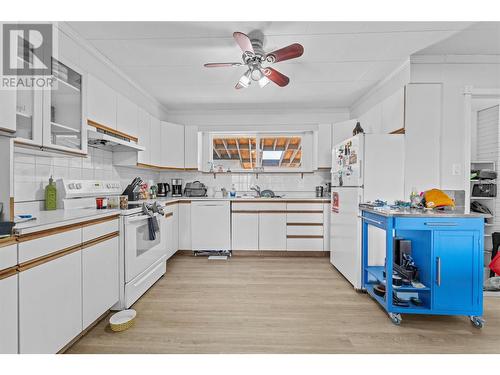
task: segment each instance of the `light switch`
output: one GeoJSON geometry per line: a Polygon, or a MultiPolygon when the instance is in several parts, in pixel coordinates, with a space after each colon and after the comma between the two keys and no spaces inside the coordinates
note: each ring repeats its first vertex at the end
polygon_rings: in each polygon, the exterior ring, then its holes
{"type": "Polygon", "coordinates": [[[461,164],[455,163],[452,167],[452,175],[457,176],[462,174],[462,171],[461,164]]]}

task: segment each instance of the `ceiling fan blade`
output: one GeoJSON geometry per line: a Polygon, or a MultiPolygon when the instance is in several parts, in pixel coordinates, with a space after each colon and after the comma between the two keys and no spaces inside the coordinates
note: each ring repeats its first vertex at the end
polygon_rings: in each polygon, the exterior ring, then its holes
{"type": "Polygon", "coordinates": [[[233,36],[235,40],[242,50],[244,52],[248,51],[249,52],[254,53],[254,50],[251,42],[249,38],[246,34],[239,32],[235,32],[234,31],[233,36]]]}
{"type": "Polygon", "coordinates": [[[297,43],[295,43],[285,47],[271,52],[266,55],[266,59],[270,62],[278,62],[296,58],[302,56],[304,49],[302,45],[297,43]]]}
{"type": "Polygon", "coordinates": [[[238,82],[235,86],[235,89],[241,89],[246,87],[242,85],[238,82]]]}
{"type": "Polygon", "coordinates": [[[285,75],[270,67],[267,67],[262,69],[263,72],[265,76],[276,84],[281,87],[287,86],[289,82],[289,78],[285,75]]]}
{"type": "Polygon", "coordinates": [[[215,67],[237,67],[243,65],[242,63],[235,62],[233,63],[208,63],[204,64],[204,67],[210,67],[208,68],[215,67]]]}

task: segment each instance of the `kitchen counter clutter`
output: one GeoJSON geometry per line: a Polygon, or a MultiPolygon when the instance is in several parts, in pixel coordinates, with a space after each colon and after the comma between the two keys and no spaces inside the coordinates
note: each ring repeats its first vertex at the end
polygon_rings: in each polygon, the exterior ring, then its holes
{"type": "Polygon", "coordinates": [[[402,319],[401,314],[467,315],[475,327],[482,328],[483,298],[482,288],[483,274],[483,247],[484,217],[476,214],[451,213],[382,211],[361,206],[362,218],[362,286],[388,313],[393,323],[399,325],[402,319]],[[375,241],[383,237],[386,241],[375,241]],[[389,283],[387,275],[392,275],[389,283]]]}
{"type": "Polygon", "coordinates": [[[396,209],[374,208],[370,208],[361,204],[360,207],[363,211],[368,212],[386,217],[423,217],[456,218],[468,218],[473,217],[482,218],[486,218],[490,215],[488,215],[477,213],[467,213],[467,214],[460,210],[434,210],[412,209],[404,210],[396,209]]]}

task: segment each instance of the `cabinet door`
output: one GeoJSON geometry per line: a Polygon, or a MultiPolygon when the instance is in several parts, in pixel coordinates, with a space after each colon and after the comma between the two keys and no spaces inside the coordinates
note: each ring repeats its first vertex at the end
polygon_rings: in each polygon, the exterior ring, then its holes
{"type": "Polygon", "coordinates": [[[480,270],[479,235],[477,231],[435,231],[434,236],[433,259],[434,263],[433,267],[434,271],[433,302],[433,308],[437,310],[456,311],[470,311],[479,305],[479,294],[482,293],[482,284],[479,278],[480,270]]]}
{"type": "Polygon", "coordinates": [[[151,125],[150,124],[151,130],[150,136],[151,154],[150,153],[151,160],[151,164],[157,166],[161,166],[162,164],[161,151],[162,147],[161,130],[161,126],[160,121],[151,115],[150,119],[151,125]]]}
{"type": "Polygon", "coordinates": [[[19,335],[20,353],[42,353],[46,354],[55,353],[59,351],[82,331],[82,281],[81,252],[77,251],[19,273],[19,335]]]}
{"type": "Polygon", "coordinates": [[[138,163],[147,164],[151,164],[151,127],[150,116],[147,112],[140,108],[138,110],[138,128],[137,132],[138,136],[138,144],[144,147],[146,151],[138,151],[138,163]]]}
{"type": "Polygon", "coordinates": [[[18,354],[18,274],[0,280],[0,354],[18,354]]]}
{"type": "Polygon", "coordinates": [[[87,118],[100,124],[116,130],[117,100],[117,96],[116,92],[97,78],[89,74],[88,75],[87,102],[87,118]]]}
{"type": "Polygon", "coordinates": [[[118,236],[83,249],[82,254],[83,294],[83,329],[85,329],[117,302],[119,297],[119,267],[118,263],[119,241],[118,236]]]}
{"type": "Polygon", "coordinates": [[[84,83],[83,76],[77,69],[55,59],[52,59],[52,68],[55,79],[55,87],[44,91],[43,104],[43,145],[67,151],[87,153],[87,132],[82,130],[87,127],[84,124],[85,102],[83,92],[84,83]]]}
{"type": "Polygon", "coordinates": [[[259,250],[287,250],[286,219],[286,214],[282,213],[259,213],[259,250]]]}
{"type": "Polygon", "coordinates": [[[198,169],[198,126],[185,126],[184,139],[184,167],[192,169],[198,169]]]}
{"type": "Polygon", "coordinates": [[[167,207],[166,211],[167,215],[162,221],[162,236],[165,241],[167,260],[176,252],[175,246],[174,231],[174,213],[171,207],[167,207]]]}
{"type": "Polygon", "coordinates": [[[178,223],[179,245],[179,250],[191,250],[191,205],[184,203],[179,203],[178,208],[178,223]]]}
{"type": "Polygon", "coordinates": [[[404,128],[404,107],[405,103],[404,92],[404,88],[402,88],[387,98],[382,102],[382,133],[389,133],[399,129],[404,128]]]}
{"type": "Polygon", "coordinates": [[[247,212],[249,213],[232,213],[232,250],[259,250],[259,214],[257,213],[247,212]]]}
{"type": "Polygon", "coordinates": [[[173,217],[172,228],[172,239],[173,245],[172,250],[173,248],[171,255],[175,254],[179,248],[179,216],[178,212],[179,212],[178,204],[176,204],[172,206],[173,217]]]}
{"type": "Polygon", "coordinates": [[[134,137],[137,137],[138,129],[138,109],[137,105],[122,95],[117,94],[117,130],[134,137]]]}
{"type": "Polygon", "coordinates": [[[331,155],[332,151],[332,143],[331,145],[332,137],[332,124],[319,124],[318,138],[317,147],[317,164],[318,168],[330,168],[331,166],[332,159],[331,155]]]}
{"type": "Polygon", "coordinates": [[[177,168],[184,168],[184,126],[166,122],[161,122],[161,126],[162,152],[162,166],[177,168]]]}

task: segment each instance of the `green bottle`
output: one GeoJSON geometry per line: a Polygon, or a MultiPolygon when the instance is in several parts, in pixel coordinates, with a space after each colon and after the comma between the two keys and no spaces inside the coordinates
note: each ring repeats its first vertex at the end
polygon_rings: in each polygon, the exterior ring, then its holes
{"type": "Polygon", "coordinates": [[[57,189],[54,180],[53,181],[52,175],[49,179],[49,184],[46,186],[45,191],[45,210],[56,210],[57,206],[57,189]]]}

